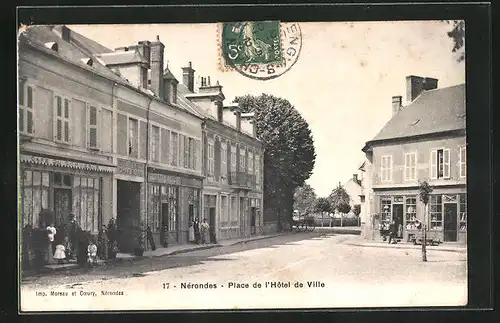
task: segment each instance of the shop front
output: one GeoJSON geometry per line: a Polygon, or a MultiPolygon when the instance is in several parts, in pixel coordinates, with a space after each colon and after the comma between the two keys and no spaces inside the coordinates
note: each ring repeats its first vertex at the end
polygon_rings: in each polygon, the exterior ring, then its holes
{"type": "MultiPolygon", "coordinates": [[[[112,179],[113,167],[30,155],[21,154],[20,159],[21,163],[19,181],[20,195],[20,225],[23,229],[23,237],[27,237],[38,231],[46,231],[47,226],[52,225],[56,228],[55,242],[62,242],[65,237],[65,229],[70,221],[70,214],[74,215],[74,220],[80,229],[96,236],[105,219],[111,217],[112,211],[112,179]]],[[[35,245],[27,246],[28,241],[23,241],[23,247],[30,248],[35,245]]]]}
{"type": "Polygon", "coordinates": [[[207,222],[209,226],[209,233],[210,231],[209,238],[211,243],[216,243],[217,239],[217,228],[219,225],[217,219],[217,194],[204,194],[203,201],[203,217],[207,222]]]}
{"type": "Polygon", "coordinates": [[[452,190],[448,192],[441,190],[436,190],[430,196],[427,208],[427,215],[425,216],[426,210],[425,206],[420,200],[417,192],[406,192],[391,194],[383,193],[379,194],[379,210],[378,229],[382,232],[387,229],[391,221],[394,221],[396,226],[396,238],[409,242],[419,233],[420,229],[419,223],[425,223],[428,230],[428,235],[434,239],[444,242],[456,242],[465,243],[467,238],[467,203],[465,189],[463,190],[452,190]]]}
{"type": "Polygon", "coordinates": [[[183,244],[188,243],[189,227],[190,223],[196,218],[200,218],[200,205],[201,179],[192,177],[184,176],[179,174],[157,169],[150,169],[148,172],[148,209],[146,222],[150,229],[156,246],[168,247],[168,245],[183,244]]]}

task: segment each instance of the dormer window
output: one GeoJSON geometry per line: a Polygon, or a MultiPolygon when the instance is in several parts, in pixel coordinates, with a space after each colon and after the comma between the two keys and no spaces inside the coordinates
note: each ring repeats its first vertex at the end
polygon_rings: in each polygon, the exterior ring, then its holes
{"type": "Polygon", "coordinates": [[[58,44],[55,42],[48,42],[44,44],[46,48],[50,49],[54,51],[58,52],[58,44]]]}
{"type": "Polygon", "coordinates": [[[85,64],[91,66],[93,66],[93,60],[90,58],[82,58],[81,61],[85,64]]]}

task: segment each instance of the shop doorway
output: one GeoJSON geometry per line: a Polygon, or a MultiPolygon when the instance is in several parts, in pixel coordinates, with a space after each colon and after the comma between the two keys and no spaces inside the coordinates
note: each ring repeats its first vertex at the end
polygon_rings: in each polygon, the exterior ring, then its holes
{"type": "Polygon", "coordinates": [[[216,208],[212,207],[209,210],[209,220],[208,218],[210,242],[212,243],[216,243],[216,219],[216,208]]]}
{"type": "Polygon", "coordinates": [[[169,223],[169,210],[168,203],[162,203],[161,206],[161,217],[162,229],[160,233],[160,239],[163,247],[168,247],[169,233],[170,228],[171,230],[169,223]]]}
{"type": "Polygon", "coordinates": [[[137,224],[140,218],[140,194],[141,184],[138,182],[134,182],[118,180],[117,183],[117,219],[118,235],[117,240],[119,252],[126,252],[124,253],[132,252],[135,246],[134,235],[134,228],[137,224]]]}
{"type": "Polygon", "coordinates": [[[457,203],[450,204],[446,203],[444,205],[444,241],[450,242],[457,241],[457,203]]]}
{"type": "Polygon", "coordinates": [[[256,209],[257,208],[253,207],[251,209],[251,230],[252,234],[256,234],[256,209]]]}
{"type": "Polygon", "coordinates": [[[403,204],[393,204],[393,219],[395,223],[396,233],[396,238],[401,239],[403,238],[403,213],[404,207],[403,209],[403,204]]]}
{"type": "Polygon", "coordinates": [[[245,198],[241,197],[240,198],[239,210],[240,226],[240,231],[242,236],[246,236],[248,234],[247,231],[247,222],[246,224],[247,219],[245,209],[245,198]]]}
{"type": "MultiPolygon", "coordinates": [[[[53,223],[56,227],[60,227],[64,225],[69,217],[69,215],[72,211],[72,193],[70,189],[58,188],[54,188],[54,219],[45,219],[48,221],[53,223]]],[[[44,225],[48,225],[51,223],[47,223],[44,225]]]]}

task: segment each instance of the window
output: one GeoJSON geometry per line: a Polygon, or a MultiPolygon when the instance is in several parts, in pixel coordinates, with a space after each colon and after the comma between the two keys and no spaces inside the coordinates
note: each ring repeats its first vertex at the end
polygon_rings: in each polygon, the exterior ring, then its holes
{"type": "Polygon", "coordinates": [[[169,155],[170,159],[170,164],[173,166],[177,166],[178,164],[178,134],[174,132],[171,132],[171,136],[170,153],[169,155]]]}
{"type": "Polygon", "coordinates": [[[449,149],[435,149],[431,151],[431,158],[430,165],[431,169],[430,171],[431,179],[450,178],[450,153],[449,149]]]}
{"type": "Polygon", "coordinates": [[[97,125],[98,119],[98,107],[88,105],[88,110],[88,148],[93,149],[97,149],[98,147],[98,123],[97,125]]]}
{"type": "Polygon", "coordinates": [[[390,222],[392,218],[391,214],[392,210],[392,201],[390,197],[381,197],[381,214],[380,223],[382,224],[390,222]]]}
{"type": "Polygon", "coordinates": [[[66,98],[56,95],[55,100],[56,107],[55,108],[55,140],[61,142],[66,143],[70,143],[70,103],[71,103],[70,99],[66,98]]]}
{"type": "Polygon", "coordinates": [[[260,182],[260,167],[261,169],[260,162],[260,157],[259,155],[255,155],[255,167],[256,183],[259,184],[260,182]]]}
{"type": "Polygon", "coordinates": [[[246,161],[245,154],[245,150],[241,148],[240,149],[240,172],[245,172],[246,168],[245,161],[246,161]]]}
{"type": "Polygon", "coordinates": [[[176,231],[177,229],[177,225],[178,203],[178,192],[176,188],[171,186],[172,187],[168,187],[168,198],[169,204],[165,207],[168,207],[168,230],[171,231],[176,231]]]}
{"type": "Polygon", "coordinates": [[[160,128],[156,126],[152,126],[151,137],[151,155],[150,157],[152,161],[159,162],[159,155],[160,148],[159,150],[160,144],[160,128]]]}
{"type": "Polygon", "coordinates": [[[214,145],[213,143],[209,143],[208,146],[208,175],[209,177],[213,177],[214,175],[214,145]]]}
{"type": "Polygon", "coordinates": [[[248,172],[249,174],[253,174],[253,168],[254,164],[253,155],[250,151],[248,154],[248,172]]]}
{"type": "Polygon", "coordinates": [[[466,147],[464,146],[465,147],[460,147],[459,166],[459,175],[461,178],[465,178],[466,176],[466,161],[467,157],[466,152],[466,147]]]}
{"type": "Polygon", "coordinates": [[[221,144],[221,177],[226,178],[227,178],[227,148],[226,144],[221,144]]]}
{"type": "Polygon", "coordinates": [[[416,230],[416,222],[415,224],[416,218],[416,198],[414,197],[406,197],[405,202],[405,217],[406,229],[411,230],[416,230]]]}
{"type": "Polygon", "coordinates": [[[190,154],[189,143],[189,139],[187,136],[183,136],[184,146],[184,168],[190,168],[190,154]]]}
{"type": "Polygon", "coordinates": [[[160,212],[161,202],[160,189],[160,185],[156,184],[149,184],[149,189],[150,189],[148,197],[149,197],[150,208],[149,209],[148,224],[151,228],[153,232],[160,232],[161,229],[160,224],[160,212]]]}
{"type": "Polygon", "coordinates": [[[229,217],[229,213],[228,206],[229,208],[228,201],[228,197],[224,195],[221,195],[221,219],[220,226],[222,227],[226,227],[229,225],[230,221],[229,217]]]}
{"type": "Polygon", "coordinates": [[[231,199],[231,206],[230,213],[231,211],[230,218],[231,224],[229,224],[233,227],[237,226],[239,221],[239,213],[237,207],[237,202],[236,197],[232,196],[231,199]]]}
{"type": "Polygon", "coordinates": [[[32,135],[34,132],[34,122],[33,117],[34,95],[34,88],[26,83],[26,80],[22,79],[19,82],[19,96],[18,100],[19,112],[19,131],[20,133],[32,135]]]}
{"type": "Polygon", "coordinates": [[[430,230],[441,230],[442,228],[443,223],[442,218],[442,196],[440,195],[432,195],[431,194],[429,203],[430,205],[430,230]]]}
{"type": "Polygon", "coordinates": [[[138,133],[138,120],[133,119],[129,117],[129,133],[128,148],[129,156],[137,158],[138,156],[138,140],[139,142],[138,133]]]}
{"type": "Polygon", "coordinates": [[[198,140],[194,140],[193,160],[194,161],[193,165],[193,169],[196,170],[198,170],[198,156],[200,155],[201,145],[200,141],[198,140]]]}
{"type": "Polygon", "coordinates": [[[384,181],[391,181],[392,177],[392,156],[382,156],[381,159],[381,180],[384,181]]]}
{"type": "Polygon", "coordinates": [[[460,194],[459,197],[460,206],[459,213],[460,218],[459,219],[459,230],[463,232],[467,230],[467,199],[466,194],[460,194]]]}
{"type": "Polygon", "coordinates": [[[189,162],[190,160],[189,166],[190,166],[189,168],[194,170],[195,168],[196,163],[195,162],[195,149],[196,149],[195,145],[195,141],[193,138],[189,138],[188,147],[189,145],[189,162]]]}
{"type": "Polygon", "coordinates": [[[41,225],[39,217],[40,212],[44,209],[48,209],[49,201],[49,173],[27,170],[22,171],[21,184],[21,200],[22,226],[30,225],[34,228],[38,228],[41,225]]]}
{"type": "Polygon", "coordinates": [[[416,180],[416,153],[409,153],[405,154],[405,167],[404,172],[405,176],[405,180],[416,180]]]}
{"type": "Polygon", "coordinates": [[[236,148],[235,146],[231,146],[231,171],[236,171],[237,163],[237,159],[236,148]]]}
{"type": "Polygon", "coordinates": [[[82,229],[86,231],[97,232],[99,229],[100,191],[100,178],[73,176],[72,190],[73,204],[72,210],[75,215],[75,219],[82,229]]]}

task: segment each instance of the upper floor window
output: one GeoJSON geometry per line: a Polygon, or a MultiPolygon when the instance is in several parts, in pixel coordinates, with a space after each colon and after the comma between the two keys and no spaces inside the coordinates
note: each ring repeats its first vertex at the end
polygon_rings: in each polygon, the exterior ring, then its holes
{"type": "Polygon", "coordinates": [[[88,118],[87,122],[88,130],[88,148],[93,149],[97,149],[99,144],[98,141],[98,113],[99,111],[97,107],[89,105],[88,108],[88,118]]]}
{"type": "Polygon", "coordinates": [[[55,97],[55,121],[55,130],[54,132],[55,136],[55,140],[61,142],[66,143],[70,143],[71,135],[70,137],[71,121],[71,99],[63,97],[57,94],[55,97]]]}
{"type": "Polygon", "coordinates": [[[171,132],[171,137],[170,135],[171,143],[169,147],[170,151],[169,158],[170,156],[170,164],[173,166],[177,166],[178,164],[178,134],[174,132],[171,132]]]}
{"type": "Polygon", "coordinates": [[[467,177],[466,176],[466,158],[467,160],[466,147],[464,146],[462,147],[460,147],[459,164],[459,174],[461,178],[467,177]]]}
{"type": "Polygon", "coordinates": [[[236,171],[237,163],[237,159],[236,148],[235,146],[231,146],[231,171],[236,171]]]}
{"type": "Polygon", "coordinates": [[[404,170],[405,180],[416,180],[416,153],[406,153],[405,156],[405,166],[404,170]]]}
{"type": "Polygon", "coordinates": [[[388,155],[386,156],[382,156],[381,159],[381,168],[380,166],[381,174],[381,180],[384,181],[391,181],[392,179],[392,156],[388,155]]]}
{"type": "Polygon", "coordinates": [[[214,161],[214,151],[215,153],[214,145],[213,143],[209,143],[208,146],[208,174],[209,176],[213,176],[215,172],[214,161]]]}
{"type": "Polygon", "coordinates": [[[189,137],[185,136],[183,136],[184,146],[184,168],[190,168],[190,152],[189,141],[189,137]]]}
{"type": "Polygon", "coordinates": [[[130,118],[129,119],[129,131],[128,146],[128,150],[129,156],[137,158],[138,156],[138,149],[139,147],[138,143],[139,139],[138,134],[138,120],[130,118]]]}
{"type": "Polygon", "coordinates": [[[196,161],[195,152],[196,148],[195,141],[193,138],[189,138],[188,140],[189,154],[189,168],[193,170],[197,168],[195,166],[196,164],[195,159],[196,161]]]}
{"type": "Polygon", "coordinates": [[[159,161],[160,134],[160,128],[156,126],[152,126],[151,133],[151,160],[157,162],[159,161]]]}
{"type": "Polygon", "coordinates": [[[227,177],[227,147],[225,143],[221,144],[221,177],[227,177]]]}
{"type": "Polygon", "coordinates": [[[430,171],[431,179],[446,178],[450,177],[450,149],[432,149],[431,152],[430,171]]]}
{"type": "Polygon", "coordinates": [[[30,85],[27,84],[26,80],[22,79],[19,82],[19,96],[18,100],[19,112],[19,132],[25,134],[34,134],[34,129],[33,111],[34,101],[34,88],[30,85]]]}
{"type": "Polygon", "coordinates": [[[253,154],[249,152],[248,155],[248,172],[249,174],[253,174],[253,167],[254,165],[253,154]]]}
{"type": "Polygon", "coordinates": [[[255,167],[256,183],[259,184],[260,182],[260,159],[259,155],[255,155],[255,167]]]}
{"type": "Polygon", "coordinates": [[[240,167],[239,167],[241,172],[245,172],[246,166],[245,150],[240,148],[240,167]]]}

